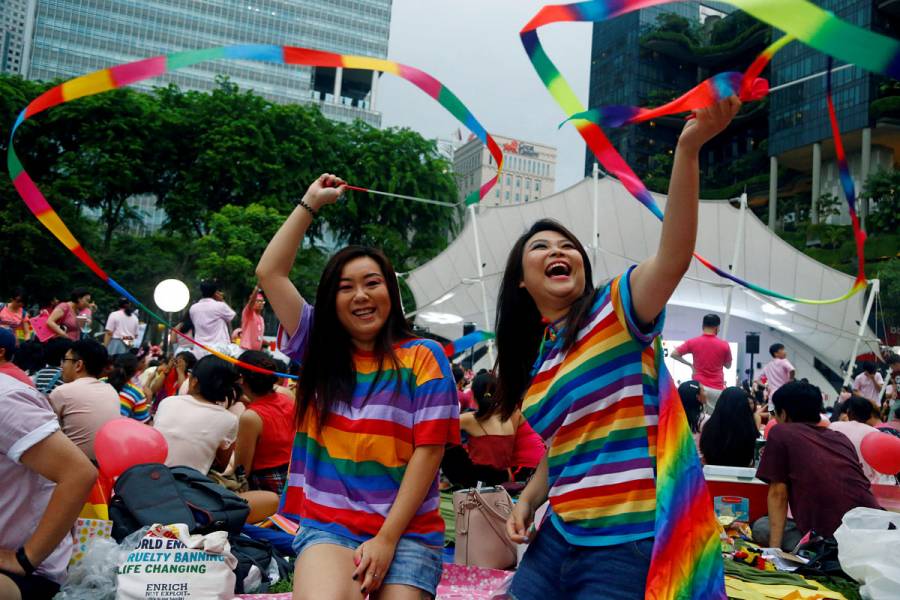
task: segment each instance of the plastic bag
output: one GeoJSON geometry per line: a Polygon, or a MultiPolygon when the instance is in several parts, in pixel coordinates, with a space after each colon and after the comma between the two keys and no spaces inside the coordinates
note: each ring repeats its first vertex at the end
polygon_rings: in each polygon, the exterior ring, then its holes
{"type": "Polygon", "coordinates": [[[230,551],[227,531],[215,531],[205,535],[190,534],[186,524],[160,525],[152,525],[134,550],[119,564],[117,600],[143,600],[147,599],[170,600],[196,599],[211,600],[231,600],[234,596],[236,559],[230,551]]]}
{"type": "Polygon", "coordinates": [[[838,543],[838,552],[841,568],[849,575],[861,583],[860,593],[863,598],[869,600],[896,600],[900,586],[900,555],[897,550],[900,546],[900,514],[869,508],[856,508],[847,512],[843,517],[841,526],[835,531],[834,536],[838,543]],[[888,530],[892,524],[895,528],[888,530]]]}
{"type": "Polygon", "coordinates": [[[150,527],[144,527],[129,535],[119,544],[107,537],[92,537],[87,542],[83,557],[75,564],[69,568],[67,580],[54,600],[114,600],[116,596],[117,568],[139,544],[150,527]]]}

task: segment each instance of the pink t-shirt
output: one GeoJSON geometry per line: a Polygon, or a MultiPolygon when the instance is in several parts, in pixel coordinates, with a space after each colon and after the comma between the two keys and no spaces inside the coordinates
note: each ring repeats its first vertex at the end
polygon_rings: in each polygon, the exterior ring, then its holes
{"type": "Polygon", "coordinates": [[[728,343],[713,334],[704,333],[700,336],[687,340],[675,350],[682,356],[691,355],[693,366],[693,378],[705,386],[717,390],[725,389],[725,382],[723,368],[731,364],[732,356],[728,343]]]}
{"type": "Polygon", "coordinates": [[[793,366],[787,359],[773,358],[773,360],[766,364],[763,370],[763,374],[766,378],[766,386],[769,396],[770,410],[772,406],[771,400],[772,396],[778,389],[791,380],[791,374],[794,370],[793,366]]]}
{"type": "Polygon", "coordinates": [[[858,374],[854,381],[852,387],[858,394],[874,402],[878,401],[880,390],[876,389],[875,381],[882,387],[884,383],[882,375],[876,372],[874,376],[874,382],[865,372],[858,374]]]}
{"type": "MultiPolygon", "coordinates": [[[[230,344],[229,326],[236,313],[224,302],[209,298],[203,298],[193,305],[189,311],[194,328],[194,339],[202,344],[215,347],[230,344]]],[[[199,359],[208,353],[200,348],[194,348],[193,352],[199,359]]]]}
{"type": "Polygon", "coordinates": [[[254,311],[255,299],[245,306],[242,312],[241,336],[240,347],[244,349],[255,350],[260,350],[262,346],[264,329],[264,320],[262,316],[254,311]]]}
{"type": "Polygon", "coordinates": [[[888,475],[883,475],[873,469],[864,459],[861,450],[861,445],[864,438],[869,434],[879,430],[867,424],[854,421],[839,421],[828,424],[828,428],[841,433],[849,439],[854,447],[864,473],[871,483],[893,483],[893,477],[888,475]]]}
{"type": "Polygon", "coordinates": [[[181,395],[167,397],[161,402],[156,413],[153,426],[163,434],[168,444],[167,466],[189,466],[206,475],[214,461],[217,450],[226,448],[235,442],[238,428],[238,418],[221,405],[199,400],[189,395],[181,395]]]}
{"type": "MultiPolygon", "coordinates": [[[[0,537],[0,548],[13,549],[21,547],[34,533],[35,527],[47,509],[55,484],[20,463],[22,455],[55,433],[60,428],[57,419],[43,394],[6,376],[0,375],[0,481],[0,537]]],[[[39,564],[36,574],[61,584],[65,581],[67,567],[72,551],[72,536],[66,535],[46,559],[39,564]]]]}
{"type": "Polygon", "coordinates": [[[103,424],[111,420],[121,418],[119,394],[112,385],[92,377],[83,377],[62,385],[52,391],[49,396],[50,403],[59,420],[63,432],[92,460],[96,460],[94,449],[94,440],[97,432],[103,424]]]}

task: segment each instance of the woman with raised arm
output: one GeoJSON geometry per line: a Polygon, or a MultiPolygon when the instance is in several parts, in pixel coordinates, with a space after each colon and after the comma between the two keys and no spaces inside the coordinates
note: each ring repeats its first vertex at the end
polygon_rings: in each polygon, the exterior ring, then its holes
{"type": "Polygon", "coordinates": [[[643,597],[653,544],[656,512],[656,433],[659,387],[655,351],[650,342],[662,331],[664,307],[689,266],[697,235],[700,146],[726,127],[741,105],[732,97],[700,112],[684,126],[676,150],[658,253],[595,289],[586,250],[570,231],[554,220],[540,220],[519,238],[509,255],[498,300],[497,331],[500,402],[507,417],[520,407],[532,428],[548,442],[548,453],[519,499],[507,524],[509,537],[518,544],[527,541],[535,510],[549,497],[548,516],[528,549],[511,584],[510,595],[517,600],[567,598],[639,599],[643,597]]]}
{"type": "Polygon", "coordinates": [[[281,350],[302,366],[296,401],[297,427],[282,512],[299,520],[301,526],[293,545],[297,554],[293,598],[361,598],[376,591],[379,599],[434,597],[442,572],[443,521],[440,516],[437,473],[446,443],[459,443],[458,404],[452,371],[440,344],[413,336],[403,316],[398,281],[390,262],[379,249],[351,245],[337,252],[326,265],[317,289],[315,308],[304,300],[288,277],[302,238],[319,211],[342,198],[346,182],[328,173],[315,180],[265,250],[256,271],[260,285],[288,337],[281,350]]]}

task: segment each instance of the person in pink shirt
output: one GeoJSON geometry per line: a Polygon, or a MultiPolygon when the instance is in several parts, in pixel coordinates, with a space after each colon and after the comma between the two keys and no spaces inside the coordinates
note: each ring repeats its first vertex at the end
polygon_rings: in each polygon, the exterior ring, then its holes
{"type": "Polygon", "coordinates": [[[717,314],[708,314],[703,317],[702,326],[702,335],[689,339],[678,347],[672,354],[672,358],[691,367],[693,371],[693,379],[702,384],[706,392],[707,401],[705,407],[706,412],[711,414],[722,390],[726,387],[723,370],[730,367],[732,363],[732,355],[728,343],[718,337],[720,318],[717,314]],[[693,363],[683,359],[687,355],[692,355],[693,363]]]}
{"type": "Polygon", "coordinates": [[[32,380],[27,373],[13,363],[12,359],[15,353],[16,345],[16,339],[15,335],[11,330],[0,327],[0,374],[8,375],[29,386],[35,387],[32,380]]]}
{"type": "Polygon", "coordinates": [[[259,287],[255,286],[242,312],[240,346],[241,348],[249,350],[261,350],[262,346],[265,326],[264,322],[263,313],[266,303],[264,295],[260,292],[259,287]]]}
{"type": "Polygon", "coordinates": [[[79,321],[79,315],[91,306],[91,293],[84,289],[77,289],[71,294],[70,301],[58,303],[51,313],[46,323],[47,327],[54,336],[67,337],[73,341],[81,339],[81,325],[79,321]]]}
{"type": "MultiPolygon", "coordinates": [[[[230,324],[236,313],[223,300],[216,281],[203,281],[200,286],[202,298],[189,308],[189,314],[193,327],[195,340],[200,343],[218,349],[228,345],[230,341],[230,324]]],[[[193,351],[198,360],[209,353],[196,346],[193,351]]]]}
{"type": "Polygon", "coordinates": [[[27,340],[31,337],[31,328],[29,316],[24,309],[24,291],[20,288],[16,288],[8,303],[0,309],[0,327],[7,328],[15,332],[17,338],[20,342],[27,340]]]}
{"type": "Polygon", "coordinates": [[[766,388],[769,401],[769,412],[772,413],[774,409],[772,398],[775,392],[785,384],[795,379],[795,370],[793,365],[787,360],[785,346],[780,343],[775,343],[770,346],[769,350],[772,360],[763,369],[763,375],[766,379],[766,388]]]}
{"type": "Polygon", "coordinates": [[[829,424],[828,428],[843,434],[852,442],[864,474],[872,483],[895,484],[894,476],[879,473],[870,466],[863,456],[861,450],[862,440],[871,433],[877,432],[876,425],[880,424],[880,420],[870,401],[862,396],[854,395],[846,402],[848,421],[840,420],[829,424]]]}
{"type": "Polygon", "coordinates": [[[853,382],[853,391],[859,395],[865,398],[877,406],[881,390],[884,384],[881,374],[877,372],[875,363],[871,361],[862,361],[860,364],[861,371],[856,377],[853,382]]]}

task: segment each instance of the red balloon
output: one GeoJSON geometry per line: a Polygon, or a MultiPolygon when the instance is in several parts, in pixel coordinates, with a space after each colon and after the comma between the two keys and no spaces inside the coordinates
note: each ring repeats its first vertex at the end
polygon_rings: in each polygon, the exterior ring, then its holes
{"type": "Polygon", "coordinates": [[[164,463],[168,454],[167,442],[161,432],[152,427],[128,418],[120,418],[105,423],[97,432],[94,444],[96,458],[101,472],[109,478],[115,478],[134,465],[145,463],[164,463]]]}
{"type": "Polygon", "coordinates": [[[863,458],[874,470],[884,474],[892,475],[900,473],[900,439],[892,435],[880,432],[871,432],[863,438],[860,449],[863,458]]]}

